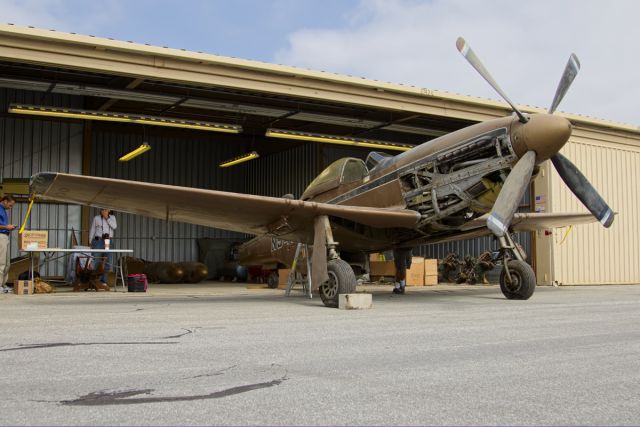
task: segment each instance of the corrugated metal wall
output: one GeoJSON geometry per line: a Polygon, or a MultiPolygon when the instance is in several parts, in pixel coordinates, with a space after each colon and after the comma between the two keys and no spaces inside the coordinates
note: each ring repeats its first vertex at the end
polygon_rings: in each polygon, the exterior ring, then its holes
{"type": "MultiPolygon", "coordinates": [[[[245,193],[248,164],[243,164],[230,168],[218,168],[218,162],[238,156],[244,151],[241,145],[219,141],[223,138],[218,134],[204,135],[186,131],[173,133],[168,137],[164,132],[156,131],[157,135],[142,136],[120,131],[94,131],[91,158],[90,174],[99,176],[235,192],[245,193]],[[128,162],[117,162],[120,156],[138,147],[144,140],[152,146],[152,150],[128,162]]],[[[242,234],[195,225],[161,220],[117,212],[118,228],[114,242],[117,248],[134,249],[134,256],[153,261],[194,261],[198,259],[196,239],[201,237],[233,239],[245,237],[242,234]]],[[[97,209],[92,209],[90,217],[98,214],[97,209]]]]}
{"type": "MultiPolygon", "coordinates": [[[[2,155],[2,169],[0,173],[1,179],[18,178],[28,178],[34,173],[41,171],[57,171],[75,173],[82,173],[82,138],[83,128],[82,124],[33,119],[10,115],[0,116],[0,147],[2,155]]],[[[80,230],[80,207],[66,204],[41,204],[34,205],[28,224],[27,229],[49,230],[49,245],[53,247],[69,247],[71,229],[80,230]]],[[[6,111],[9,104],[15,102],[34,104],[41,103],[50,105],[81,108],[81,101],[76,97],[28,92],[20,90],[0,89],[0,110],[6,111]]],[[[63,260],[44,264],[42,272],[47,275],[64,275],[65,267],[63,260]]],[[[11,213],[11,222],[17,225],[21,224],[26,214],[27,203],[17,203],[11,213]]],[[[22,254],[18,251],[18,235],[14,232],[11,241],[11,256],[16,257],[22,254]]]]}
{"type": "Polygon", "coordinates": [[[337,160],[344,157],[366,158],[369,151],[315,143],[307,143],[279,153],[257,159],[248,164],[247,193],[252,194],[279,197],[285,194],[293,194],[296,198],[300,197],[310,182],[327,166],[337,160]]]}
{"type": "Polygon", "coordinates": [[[246,192],[250,194],[280,197],[286,194],[293,194],[295,198],[299,198],[308,184],[318,175],[317,144],[306,144],[275,154],[257,159],[247,163],[247,185],[246,192]]]}
{"type": "MultiPolygon", "coordinates": [[[[321,152],[323,160],[324,167],[323,168],[329,165],[335,161],[347,157],[352,157],[361,159],[365,160],[370,151],[365,149],[359,148],[351,148],[346,146],[334,145],[326,145],[321,147],[321,152]]],[[[321,169],[317,172],[320,173],[321,169]]]]}
{"type": "MultiPolygon", "coordinates": [[[[640,283],[640,242],[640,228],[638,224],[640,216],[640,197],[638,197],[638,182],[640,182],[640,147],[623,144],[606,144],[577,136],[563,148],[562,153],[572,161],[583,173],[617,214],[616,218],[611,228],[606,229],[598,223],[573,227],[564,243],[560,243],[566,232],[554,233],[552,246],[553,256],[553,279],[561,284],[640,283]]],[[[576,198],[566,187],[554,169],[551,175],[551,191],[552,211],[557,212],[570,212],[587,211],[576,198]]]]}

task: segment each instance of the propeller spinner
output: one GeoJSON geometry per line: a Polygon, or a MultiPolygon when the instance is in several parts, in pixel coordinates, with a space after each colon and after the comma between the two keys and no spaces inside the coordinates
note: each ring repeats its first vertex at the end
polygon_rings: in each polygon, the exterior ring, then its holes
{"type": "Polygon", "coordinates": [[[512,136],[523,149],[518,160],[507,177],[487,221],[488,228],[498,237],[503,237],[507,232],[520,201],[530,182],[535,164],[549,158],[567,186],[594,216],[607,228],[612,224],[614,217],[612,210],[576,166],[558,152],[571,136],[571,124],[567,119],[552,115],[565,95],[580,69],[580,64],[576,54],[571,54],[547,114],[539,114],[529,117],[520,112],[498,85],[465,40],[461,37],[457,39],[456,46],[463,56],[512,108],[519,120],[512,130],[512,136]]]}

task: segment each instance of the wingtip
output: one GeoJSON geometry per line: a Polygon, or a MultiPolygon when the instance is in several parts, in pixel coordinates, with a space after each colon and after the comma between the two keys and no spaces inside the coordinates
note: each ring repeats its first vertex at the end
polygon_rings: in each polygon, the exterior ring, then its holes
{"type": "Polygon", "coordinates": [[[30,184],[30,189],[31,193],[35,195],[39,195],[44,194],[56,178],[59,173],[53,172],[41,172],[35,174],[31,177],[30,184]]]}
{"type": "Polygon", "coordinates": [[[456,41],[456,46],[459,51],[462,52],[466,45],[466,42],[464,38],[462,37],[458,37],[456,41]]]}

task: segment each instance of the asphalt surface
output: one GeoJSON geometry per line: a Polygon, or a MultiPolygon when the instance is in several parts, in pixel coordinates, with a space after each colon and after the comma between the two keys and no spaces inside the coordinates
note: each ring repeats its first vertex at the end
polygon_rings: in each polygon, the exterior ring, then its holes
{"type": "Polygon", "coordinates": [[[372,310],[348,311],[324,308],[318,299],[307,300],[299,296],[284,298],[281,291],[246,289],[237,285],[192,287],[153,287],[150,294],[98,293],[92,292],[26,296],[0,295],[0,425],[380,425],[640,425],[640,286],[541,287],[529,301],[506,301],[496,286],[441,286],[409,290],[406,295],[392,296],[389,286],[373,287],[374,305],[372,310]]]}

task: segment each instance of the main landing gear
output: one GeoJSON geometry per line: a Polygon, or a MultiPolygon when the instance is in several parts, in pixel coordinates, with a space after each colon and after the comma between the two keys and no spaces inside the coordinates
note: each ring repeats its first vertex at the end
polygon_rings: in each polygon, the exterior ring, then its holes
{"type": "Polygon", "coordinates": [[[356,278],[352,268],[348,263],[340,259],[333,259],[328,262],[327,267],[329,279],[320,285],[319,290],[320,297],[325,306],[334,308],[338,307],[339,294],[344,294],[355,293],[356,289],[356,278]]]}
{"type": "Polygon", "coordinates": [[[324,216],[320,216],[315,219],[315,229],[314,250],[311,267],[312,271],[312,280],[314,287],[318,286],[318,290],[321,299],[325,306],[334,308],[338,307],[340,294],[356,293],[356,278],[353,270],[349,264],[340,258],[337,249],[338,243],[334,241],[333,235],[328,217],[324,216]]]}
{"type": "Polygon", "coordinates": [[[501,290],[507,299],[525,300],[530,298],[534,293],[536,285],[536,279],[535,274],[531,266],[525,262],[519,247],[513,241],[510,234],[506,233],[503,237],[498,238],[500,245],[500,253],[503,263],[503,268],[500,275],[500,286],[501,290]]]}

